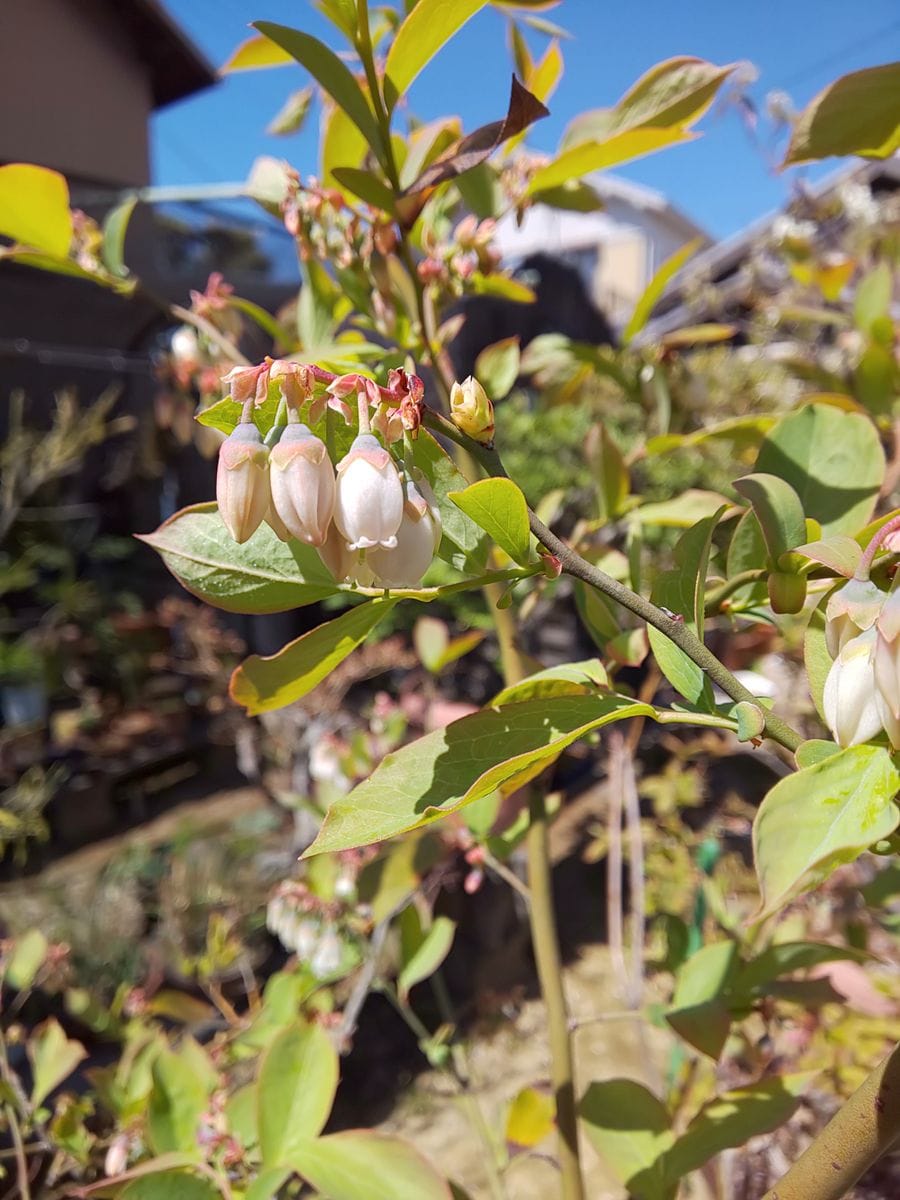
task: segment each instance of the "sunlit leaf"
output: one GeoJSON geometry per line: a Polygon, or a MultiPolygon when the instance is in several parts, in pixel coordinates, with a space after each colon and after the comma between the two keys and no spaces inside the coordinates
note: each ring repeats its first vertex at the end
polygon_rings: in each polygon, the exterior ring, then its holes
{"type": "Polygon", "coordinates": [[[514,1097],[507,1115],[505,1133],[506,1142],[516,1148],[530,1149],[539,1144],[553,1130],[555,1119],[555,1104],[552,1096],[535,1088],[525,1088],[514,1097]]]}
{"type": "Polygon", "coordinates": [[[337,591],[337,587],[313,548],[293,541],[289,545],[280,541],[265,522],[246,543],[239,545],[232,540],[220,517],[215,504],[201,504],[181,510],[166,521],[154,533],[138,536],[159,553],[169,570],[188,591],[208,603],[231,612],[260,613],[285,611],[324,599],[337,591]]]}
{"type": "Polygon", "coordinates": [[[318,837],[306,855],[370,844],[425,825],[490,793],[528,768],[550,765],[566,747],[590,731],[614,721],[640,715],[654,717],[652,707],[616,696],[592,697],[563,697],[523,702],[499,709],[483,710],[447,725],[386,756],[378,768],[347,796],[338,798],[330,807],[318,837]]]}
{"type": "Polygon", "coordinates": [[[731,1017],[725,994],[738,966],[737,944],[730,940],[710,943],[697,950],[680,968],[676,977],[676,987],[671,1006],[666,1013],[666,1020],[679,1035],[692,1046],[713,1059],[718,1059],[730,1031],[731,1017]]]}
{"type": "Polygon", "coordinates": [[[4,982],[15,989],[24,990],[31,987],[37,974],[44,962],[49,946],[48,939],[41,930],[35,928],[29,930],[14,940],[11,954],[6,964],[4,982]]]}
{"type": "Polygon", "coordinates": [[[292,55],[269,38],[261,34],[256,34],[240,44],[220,69],[220,74],[227,74],[245,70],[260,69],[291,64],[295,61],[292,55]]]}
{"type": "Polygon", "coordinates": [[[398,991],[404,1002],[408,997],[409,991],[418,983],[430,977],[440,966],[451,949],[457,925],[446,916],[438,916],[409,956],[405,958],[397,982],[398,991]]]}
{"type": "Polygon", "coordinates": [[[694,135],[676,126],[671,128],[644,128],[629,130],[614,134],[602,141],[594,140],[583,142],[562,151],[554,160],[537,170],[530,181],[527,194],[533,196],[593,172],[618,166],[663,148],[692,140],[694,135]]]}
{"type": "Polygon", "coordinates": [[[665,1177],[665,1156],[674,1139],[671,1129],[672,1119],[662,1102],[642,1084],[629,1079],[611,1079],[589,1085],[579,1105],[579,1115],[589,1139],[604,1160],[610,1164],[621,1182],[635,1200],[673,1200],[676,1188],[665,1177]]]}
{"type": "Polygon", "coordinates": [[[643,329],[667,285],[703,244],[703,239],[697,238],[687,243],[670,256],[658,269],[637,302],[630,318],[621,335],[622,342],[626,345],[643,329]]]}
{"type": "Polygon", "coordinates": [[[505,398],[512,389],[519,375],[520,361],[520,348],[518,335],[487,345],[477,356],[474,373],[475,377],[484,387],[491,400],[495,401],[505,398]]]}
{"type": "Polygon", "coordinates": [[[73,235],[72,217],[69,207],[69,189],[63,174],[44,167],[23,163],[11,163],[0,167],[0,235],[10,238],[15,242],[64,260],[68,254],[73,235]]]}
{"type": "Polygon", "coordinates": [[[399,1139],[367,1130],[350,1130],[304,1142],[292,1155],[292,1165],[317,1190],[332,1200],[399,1200],[452,1200],[449,1186],[414,1148],[399,1139]]]}
{"type": "Polygon", "coordinates": [[[541,670],[516,683],[502,689],[491,701],[492,707],[552,696],[596,694],[609,686],[608,675],[600,660],[595,658],[579,662],[567,663],[541,670]]]}
{"type": "Polygon", "coordinates": [[[451,500],[451,495],[467,488],[467,480],[459,471],[450,457],[427,430],[420,428],[413,446],[413,464],[424,474],[436,497],[442,521],[442,539],[438,552],[439,556],[461,570],[475,574],[485,569],[489,544],[485,534],[478,524],[451,500]]]}
{"type": "Polygon", "coordinates": [[[851,947],[804,941],[774,943],[757,955],[737,972],[732,984],[731,991],[733,996],[745,996],[764,991],[768,984],[777,979],[800,970],[807,970],[825,963],[840,961],[867,962],[871,956],[864,952],[851,947]]]}
{"type": "Polygon", "coordinates": [[[386,101],[390,110],[433,57],[475,13],[485,6],[486,0],[417,0],[415,6],[403,22],[394,39],[386,59],[384,87],[386,101]]]}
{"type": "Polygon", "coordinates": [[[900,811],[892,801],[900,786],[900,775],[886,749],[870,746],[853,746],[780,780],[768,793],[757,813],[753,831],[754,854],[761,897],[759,917],[771,915],[796,895],[819,884],[839,866],[854,860],[870,845],[890,835],[900,822],[900,811]]]}
{"type": "Polygon", "coordinates": [[[886,65],[867,68],[843,76],[820,92],[800,115],[794,127],[785,160],[785,165],[819,159],[834,155],[856,155],[886,159],[900,147],[900,61],[886,65]]]}
{"type": "Polygon", "coordinates": [[[37,1028],[28,1040],[27,1048],[32,1068],[32,1078],[31,1101],[34,1106],[40,1105],[52,1091],[64,1081],[88,1054],[80,1042],[68,1038],[56,1018],[50,1018],[37,1028]]]}
{"type": "Polygon", "coordinates": [[[736,480],[733,485],[736,491],[750,501],[761,527],[768,551],[773,563],[777,563],[780,556],[802,543],[806,536],[806,521],[799,497],[790,484],[776,476],[764,473],[755,473],[736,480]]]}
{"type": "Polygon", "coordinates": [[[232,674],[229,691],[233,700],[244,707],[250,717],[281,708],[302,699],[334,670],[368,635],[393,607],[395,602],[376,600],[352,608],[289,643],[273,656],[250,655],[232,674]]]}
{"type": "Polygon", "coordinates": [[[102,227],[102,238],[101,257],[106,268],[111,274],[124,277],[129,273],[124,261],[124,245],[128,226],[138,199],[136,195],[128,198],[113,208],[105,217],[102,227]]]}
{"type": "Polygon", "coordinates": [[[530,531],[527,504],[523,494],[516,484],[505,478],[488,478],[469,485],[464,491],[451,493],[450,498],[456,505],[493,539],[496,544],[516,562],[525,565],[533,560],[530,544],[530,531]]]}
{"type": "Polygon", "coordinates": [[[133,1180],[117,1195],[122,1200],[221,1200],[221,1192],[210,1180],[183,1171],[163,1170],[133,1180]]]}
{"type": "Polygon", "coordinates": [[[158,1153],[178,1151],[196,1155],[198,1151],[197,1137],[200,1118],[208,1103],[209,1083],[196,1073],[186,1057],[165,1048],[154,1059],[152,1070],[153,1084],[149,1099],[148,1114],[148,1136],[153,1149],[158,1153]]]}

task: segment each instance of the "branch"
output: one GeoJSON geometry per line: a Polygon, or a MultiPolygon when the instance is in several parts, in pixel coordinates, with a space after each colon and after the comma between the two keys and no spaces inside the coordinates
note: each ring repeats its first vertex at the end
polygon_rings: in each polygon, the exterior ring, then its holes
{"type": "Polygon", "coordinates": [[[893,1147],[900,1136],[900,1046],[897,1046],[852,1095],[777,1185],[763,1196],[763,1200],[841,1200],[868,1169],[893,1147]]]}
{"type": "MultiPolygon", "coordinates": [[[[658,607],[588,562],[552,532],[530,508],[529,519],[531,531],[542,545],[559,559],[563,571],[601,592],[664,634],[697,664],[716,685],[736,702],[746,701],[757,704],[757,699],[716,657],[682,620],[675,619],[658,607]]],[[[426,410],[425,422],[428,427],[464,447],[491,475],[508,477],[497,451],[474,441],[460,432],[452,422],[431,410],[426,410]]],[[[793,753],[804,740],[790,725],[770,711],[764,710],[765,734],[793,753]]]]}

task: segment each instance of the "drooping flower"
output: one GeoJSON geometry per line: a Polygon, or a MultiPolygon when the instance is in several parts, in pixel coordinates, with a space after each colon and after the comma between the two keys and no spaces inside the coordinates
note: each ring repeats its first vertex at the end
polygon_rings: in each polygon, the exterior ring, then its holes
{"type": "Polygon", "coordinates": [[[893,745],[900,745],[900,739],[897,735],[900,730],[900,592],[895,591],[889,594],[875,623],[876,637],[874,655],[874,666],[876,685],[890,717],[884,723],[893,745]]]}
{"type": "Polygon", "coordinates": [[[414,587],[418,585],[431,563],[440,543],[442,527],[440,513],[433,492],[424,479],[416,482],[409,478],[405,481],[405,500],[402,519],[398,530],[396,547],[392,549],[377,548],[370,551],[367,557],[379,581],[389,588],[414,587]]]}
{"type": "Polygon", "coordinates": [[[321,546],[325,541],[334,509],[335,495],[335,477],[325,444],[302,423],[294,423],[287,426],[270,454],[270,482],[273,506],[278,516],[292,536],[310,545],[321,546]]]}
{"type": "Polygon", "coordinates": [[[330,526],[324,543],[316,548],[320,558],[337,583],[355,583],[365,588],[374,581],[374,574],[366,556],[358,550],[350,550],[344,538],[333,522],[330,526]]]}
{"type": "Polygon", "coordinates": [[[870,629],[845,642],[830,670],[824,687],[823,704],[826,721],[836,741],[844,748],[867,742],[882,730],[885,707],[876,683],[874,657],[876,634],[875,629],[870,629]]]}
{"type": "Polygon", "coordinates": [[[854,578],[832,594],[826,607],[826,619],[825,634],[827,648],[832,658],[836,658],[844,645],[859,634],[873,627],[887,596],[870,580],[862,580],[854,578]]]}
{"type": "Polygon", "coordinates": [[[364,433],[357,436],[348,453],[337,466],[337,476],[334,519],[350,550],[370,549],[380,546],[390,550],[397,545],[397,534],[403,514],[404,494],[399,474],[391,456],[372,434],[364,433]]]}
{"type": "Polygon", "coordinates": [[[494,413],[493,406],[483,387],[477,380],[470,376],[463,383],[453,382],[450,399],[452,420],[461,431],[475,440],[485,444],[491,443],[494,435],[494,413]]]}
{"type": "Polygon", "coordinates": [[[238,425],[220,447],[217,472],[216,495],[219,512],[232,538],[239,543],[246,542],[257,529],[265,517],[270,504],[270,495],[268,465],[269,451],[264,445],[258,429],[252,422],[238,425]]]}
{"type": "Polygon", "coordinates": [[[339,936],[333,926],[326,926],[309,961],[309,967],[311,972],[316,979],[322,979],[335,973],[340,966],[342,957],[342,944],[339,936]]]}

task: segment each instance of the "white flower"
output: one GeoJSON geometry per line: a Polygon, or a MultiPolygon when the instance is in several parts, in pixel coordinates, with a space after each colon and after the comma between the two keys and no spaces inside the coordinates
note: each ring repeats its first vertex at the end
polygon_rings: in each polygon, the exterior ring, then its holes
{"type": "Polygon", "coordinates": [[[188,371],[196,370],[200,363],[200,348],[196,330],[184,324],[173,332],[170,344],[170,352],[173,358],[179,366],[188,371]]]}
{"type": "Polygon", "coordinates": [[[342,944],[339,937],[333,927],[328,927],[321,935],[315,950],[309,962],[309,966],[312,973],[318,980],[333,974],[340,966],[342,955],[342,944]]]}
{"type": "Polygon", "coordinates": [[[334,471],[324,442],[313,434],[306,425],[297,423],[287,426],[270,454],[270,482],[273,506],[287,530],[300,541],[320,547],[325,541],[334,509],[335,495],[334,471]]]}
{"type": "Polygon", "coordinates": [[[875,629],[870,629],[846,642],[832,665],[826,680],[823,697],[823,705],[826,721],[839,745],[847,747],[867,742],[882,730],[884,705],[875,681],[874,653],[876,636],[875,629]]]}
{"type": "Polygon", "coordinates": [[[876,684],[887,715],[883,722],[893,746],[900,746],[900,592],[892,592],[888,597],[875,624],[876,637],[874,655],[874,669],[876,684]]]}
{"type": "Polygon", "coordinates": [[[259,431],[253,422],[238,425],[220,447],[216,483],[216,495],[219,512],[232,538],[239,543],[247,542],[265,518],[270,502],[268,463],[269,451],[263,444],[259,431]]]}
{"type": "Polygon", "coordinates": [[[397,545],[397,534],[403,514],[404,496],[401,480],[390,454],[372,434],[358,435],[345,458],[338,464],[334,519],[350,550],[370,549],[379,546],[390,549],[397,545]]]}
{"type": "Polygon", "coordinates": [[[825,635],[827,648],[832,658],[836,658],[845,644],[860,633],[873,627],[886,599],[885,593],[869,580],[852,579],[830,596],[826,609],[825,635]]]}
{"type": "Polygon", "coordinates": [[[376,548],[369,552],[367,558],[380,582],[389,588],[414,587],[418,585],[433,559],[441,539],[441,518],[435,497],[429,485],[423,480],[417,483],[408,478],[405,485],[406,496],[401,524],[397,533],[397,546],[393,549],[376,548]]]}
{"type": "Polygon", "coordinates": [[[333,522],[328,531],[325,542],[316,548],[320,558],[335,580],[340,583],[351,582],[366,587],[374,581],[374,574],[364,554],[357,550],[350,550],[344,538],[333,522]]]}

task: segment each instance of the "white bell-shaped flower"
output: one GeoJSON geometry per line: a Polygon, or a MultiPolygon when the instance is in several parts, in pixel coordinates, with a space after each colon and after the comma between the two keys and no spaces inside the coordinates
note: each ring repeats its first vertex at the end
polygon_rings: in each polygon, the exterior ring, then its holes
{"type": "Polygon", "coordinates": [[[884,721],[893,745],[899,745],[895,735],[900,727],[900,592],[895,591],[888,596],[875,624],[876,636],[874,656],[875,679],[879,692],[890,715],[890,721],[884,721]]]}
{"type": "Polygon", "coordinates": [[[826,606],[826,616],[825,635],[828,652],[835,659],[846,642],[874,626],[886,598],[885,593],[869,580],[851,579],[831,595],[826,606]]]}
{"type": "Polygon", "coordinates": [[[404,494],[399,474],[391,456],[372,434],[364,433],[356,437],[348,453],[337,466],[337,476],[334,519],[350,550],[366,550],[380,546],[390,550],[397,545],[397,534],[403,514],[404,494]]]}
{"type": "Polygon", "coordinates": [[[217,472],[216,495],[219,512],[232,538],[239,543],[246,542],[257,529],[265,517],[270,504],[268,461],[269,453],[255,424],[245,423],[238,425],[220,447],[217,472]]]}
{"type": "Polygon", "coordinates": [[[884,706],[876,684],[874,660],[876,630],[870,629],[846,642],[832,665],[826,680],[823,696],[823,705],[826,721],[836,741],[842,748],[867,742],[882,730],[884,706]]]}
{"type": "Polygon", "coordinates": [[[408,477],[405,484],[405,501],[402,519],[397,534],[397,545],[394,549],[375,548],[366,555],[379,581],[389,588],[414,587],[418,585],[433,560],[441,539],[441,517],[433,492],[424,479],[417,482],[408,477]]]}
{"type": "Polygon", "coordinates": [[[350,550],[345,539],[333,522],[328,531],[325,542],[316,548],[320,558],[337,583],[354,583],[367,588],[374,581],[374,574],[365,553],[358,550],[350,550]]]}
{"type": "Polygon", "coordinates": [[[325,541],[334,509],[335,495],[334,471],[324,443],[304,423],[288,424],[270,454],[270,482],[273,506],[282,523],[292,536],[310,545],[321,546],[325,541]]]}
{"type": "Polygon", "coordinates": [[[327,926],[319,938],[318,943],[309,961],[309,967],[311,972],[316,979],[323,979],[335,973],[341,965],[342,953],[342,944],[339,936],[333,926],[327,926]]]}

